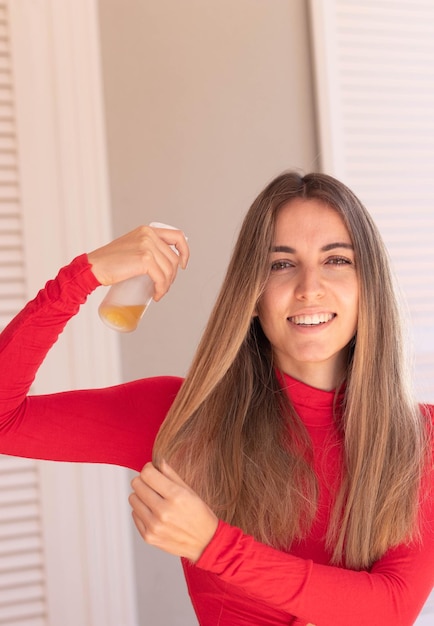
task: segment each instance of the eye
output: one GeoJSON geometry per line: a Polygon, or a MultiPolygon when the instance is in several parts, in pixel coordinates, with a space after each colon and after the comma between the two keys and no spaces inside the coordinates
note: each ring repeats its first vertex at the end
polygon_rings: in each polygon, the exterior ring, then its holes
{"type": "Polygon", "coordinates": [[[346,257],[340,256],[335,256],[328,259],[327,258],[326,264],[333,265],[352,265],[353,261],[350,259],[346,257]]]}
{"type": "Polygon", "coordinates": [[[290,261],[286,260],[277,260],[279,261],[274,261],[271,265],[271,271],[274,272],[287,269],[293,267],[293,265],[290,261]]]}

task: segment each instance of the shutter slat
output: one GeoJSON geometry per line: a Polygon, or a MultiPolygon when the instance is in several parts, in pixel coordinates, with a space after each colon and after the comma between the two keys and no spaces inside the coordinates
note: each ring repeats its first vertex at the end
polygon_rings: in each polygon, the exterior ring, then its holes
{"type": "Polygon", "coordinates": [[[2,311],[14,309],[18,308],[22,305],[25,298],[25,286],[24,281],[9,281],[5,280],[0,285],[0,308],[2,311]]]}
{"type": "MultiPolygon", "coordinates": [[[[12,88],[4,86],[0,86],[0,101],[1,103],[12,104],[13,100],[12,88]]],[[[4,54],[4,50],[5,48],[4,44],[5,43],[0,40],[0,55],[4,54]]]]}
{"type": "Polygon", "coordinates": [[[7,24],[3,22],[2,24],[0,21],[0,39],[6,41],[8,41],[9,34],[7,26],[7,24]]]}
{"type": "Polygon", "coordinates": [[[4,266],[0,264],[0,291],[3,283],[7,283],[13,281],[19,285],[20,293],[23,294],[25,293],[25,279],[24,270],[23,266],[9,264],[8,266],[4,266]]]}
{"type": "Polygon", "coordinates": [[[0,616],[5,607],[14,603],[21,604],[36,601],[40,602],[44,595],[44,589],[42,585],[23,585],[14,589],[2,590],[0,588],[0,616]]]}
{"type": "Polygon", "coordinates": [[[9,538],[14,537],[18,537],[26,535],[34,535],[39,532],[40,528],[39,521],[36,517],[32,519],[15,520],[12,522],[4,522],[0,523],[0,541],[9,538]]]}
{"type": "Polygon", "coordinates": [[[34,485],[38,483],[38,478],[33,468],[29,468],[26,470],[16,471],[12,472],[4,473],[0,476],[0,493],[9,491],[10,490],[15,490],[24,486],[34,485]]]}
{"type": "Polygon", "coordinates": [[[12,185],[17,186],[19,181],[18,173],[15,168],[4,167],[0,167],[0,185],[6,184],[7,185],[12,185]]]}
{"type": "MultiPolygon", "coordinates": [[[[18,216],[20,214],[20,210],[19,203],[17,202],[12,202],[5,200],[2,201],[0,198],[0,217],[14,215],[18,216]]],[[[12,158],[16,158],[15,156],[12,158]]]]}
{"type": "MultiPolygon", "coordinates": [[[[9,78],[9,83],[11,79],[10,75],[11,67],[10,59],[9,58],[5,56],[1,56],[0,59],[0,72],[3,73],[8,72],[9,78]]],[[[0,22],[1,20],[1,13],[0,15],[0,22]]]]}
{"type": "MultiPolygon", "coordinates": [[[[3,136],[14,136],[15,134],[15,125],[13,120],[3,119],[0,118],[0,135],[3,136]]],[[[0,80],[0,84],[1,86],[1,82],[0,80]]]]}
{"type": "Polygon", "coordinates": [[[19,199],[18,185],[8,185],[4,184],[0,186],[0,203],[5,201],[7,202],[18,203],[19,199]]]}
{"type": "Polygon", "coordinates": [[[7,232],[13,232],[21,234],[21,221],[19,216],[17,215],[4,216],[4,217],[0,215],[0,233],[7,232]]]}
{"type": "Polygon", "coordinates": [[[3,298],[0,294],[0,311],[4,314],[14,314],[23,304],[23,297],[5,297],[3,298]]]}
{"type": "Polygon", "coordinates": [[[32,500],[27,502],[10,503],[7,507],[3,507],[1,511],[1,518],[2,522],[7,522],[17,520],[38,518],[40,514],[39,508],[37,500],[32,500]]]}
{"type": "Polygon", "coordinates": [[[0,506],[6,506],[30,502],[37,502],[39,496],[37,488],[33,487],[30,487],[26,489],[21,489],[13,491],[0,491],[0,506]]]}
{"type": "Polygon", "coordinates": [[[35,470],[35,465],[34,460],[30,459],[25,459],[3,455],[0,455],[0,481],[1,479],[1,474],[5,472],[18,471],[25,471],[31,469],[35,470]]]}
{"type": "Polygon", "coordinates": [[[5,168],[16,168],[17,166],[16,154],[12,152],[1,151],[0,154],[0,168],[4,169],[5,168]]]}
{"type": "Polygon", "coordinates": [[[38,567],[34,568],[29,567],[23,570],[0,572],[0,589],[12,589],[15,587],[19,588],[24,585],[43,584],[44,580],[44,574],[41,568],[38,567]]]}
{"type": "Polygon", "coordinates": [[[19,553],[12,555],[6,555],[2,556],[0,563],[0,572],[6,572],[12,570],[17,571],[28,567],[33,568],[40,567],[42,562],[42,555],[40,551],[31,553],[31,552],[21,554],[19,553]]]}
{"type": "MultiPolygon", "coordinates": [[[[47,620],[46,616],[34,615],[28,619],[25,617],[23,617],[18,621],[15,620],[13,626],[47,626],[47,620]]],[[[0,622],[1,626],[12,626],[10,623],[0,622]]]]}
{"type": "Polygon", "coordinates": [[[12,621],[17,625],[17,620],[24,618],[37,617],[43,616],[45,612],[45,606],[43,600],[16,604],[10,606],[0,607],[0,624],[7,624],[10,626],[12,621]]]}
{"type": "Polygon", "coordinates": [[[41,537],[37,534],[35,535],[28,535],[24,537],[10,538],[0,544],[0,559],[7,557],[19,555],[21,556],[30,553],[40,553],[42,549],[41,537]]]}
{"type": "Polygon", "coordinates": [[[0,118],[5,119],[14,119],[14,109],[12,103],[10,103],[0,102],[0,118]]]}
{"type": "Polygon", "coordinates": [[[17,233],[5,231],[0,233],[0,246],[4,248],[19,248],[22,244],[22,238],[21,233],[17,233]]]}
{"type": "Polygon", "coordinates": [[[5,266],[12,265],[23,264],[23,256],[21,247],[13,249],[7,250],[0,247],[0,264],[5,266]]]}

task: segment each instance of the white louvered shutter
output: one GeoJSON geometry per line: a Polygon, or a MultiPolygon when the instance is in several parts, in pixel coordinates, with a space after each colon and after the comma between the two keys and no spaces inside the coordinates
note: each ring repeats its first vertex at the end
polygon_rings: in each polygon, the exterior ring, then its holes
{"type": "Polygon", "coordinates": [[[398,279],[409,307],[415,346],[416,372],[415,381],[419,399],[434,403],[434,244],[434,4],[425,0],[416,0],[410,3],[403,0],[368,0],[362,3],[352,0],[313,0],[312,5],[315,24],[314,34],[321,142],[320,151],[323,161],[323,169],[341,179],[353,189],[372,213],[386,241],[398,279]]]}
{"type": "MultiPolygon", "coordinates": [[[[415,348],[415,387],[420,401],[434,402],[434,215],[434,4],[429,0],[364,0],[311,0],[311,10],[320,138],[320,152],[324,171],[338,177],[355,191],[373,215],[389,249],[394,269],[409,309],[412,336],[415,348]]],[[[434,625],[434,598],[432,595],[416,625],[423,626],[434,625]]]]}
{"type": "Polygon", "coordinates": [[[38,475],[34,461],[0,456],[0,624],[22,626],[46,626],[46,610],[39,494],[38,475]]]}
{"type": "MultiPolygon", "coordinates": [[[[46,610],[44,564],[41,525],[41,516],[38,469],[35,461],[4,456],[0,456],[0,625],[31,626],[46,626],[46,610]]],[[[26,300],[21,217],[20,212],[20,192],[15,119],[13,79],[11,68],[8,14],[6,2],[0,2],[0,330],[23,305],[26,300]]]]}

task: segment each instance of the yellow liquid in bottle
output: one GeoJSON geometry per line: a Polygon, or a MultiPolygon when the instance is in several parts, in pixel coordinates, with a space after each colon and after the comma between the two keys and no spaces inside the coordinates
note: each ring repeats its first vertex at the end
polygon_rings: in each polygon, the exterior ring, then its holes
{"type": "Polygon", "coordinates": [[[130,332],[136,329],[141,318],[146,309],[146,305],[105,305],[99,307],[99,314],[105,323],[112,328],[121,332],[130,332]]]}

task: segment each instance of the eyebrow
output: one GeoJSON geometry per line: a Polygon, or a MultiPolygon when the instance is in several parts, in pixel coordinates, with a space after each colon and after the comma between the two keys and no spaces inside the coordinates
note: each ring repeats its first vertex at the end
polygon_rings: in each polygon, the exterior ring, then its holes
{"type": "MultiPolygon", "coordinates": [[[[353,250],[355,249],[351,243],[341,242],[334,242],[325,245],[321,248],[321,252],[326,252],[334,249],[341,248],[353,250]]],[[[297,252],[293,247],[287,246],[282,245],[280,246],[272,246],[271,252],[283,252],[292,254],[297,252]]]]}

